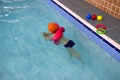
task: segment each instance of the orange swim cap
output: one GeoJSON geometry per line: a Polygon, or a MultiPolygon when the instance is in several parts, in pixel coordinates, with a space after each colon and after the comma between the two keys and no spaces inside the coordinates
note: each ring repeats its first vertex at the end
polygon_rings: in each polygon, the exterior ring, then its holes
{"type": "Polygon", "coordinates": [[[59,26],[57,23],[53,22],[52,22],[48,24],[48,29],[50,33],[54,33],[58,30],[59,26]]]}

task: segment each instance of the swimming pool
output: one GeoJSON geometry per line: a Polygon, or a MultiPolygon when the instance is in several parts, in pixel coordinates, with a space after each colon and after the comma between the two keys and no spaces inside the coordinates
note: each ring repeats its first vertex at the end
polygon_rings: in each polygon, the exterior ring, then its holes
{"type": "Polygon", "coordinates": [[[0,8],[0,25],[1,23],[0,30],[0,80],[119,80],[120,78],[119,76],[120,70],[119,71],[120,64],[110,56],[101,48],[96,44],[81,31],[76,29],[75,27],[76,26],[71,23],[58,12],[47,3],[46,1],[42,0],[26,0],[2,0],[0,3],[1,3],[0,8]],[[81,59],[85,62],[85,66],[78,60],[74,58],[69,59],[69,55],[68,53],[62,45],[58,46],[54,45],[52,42],[44,40],[40,33],[42,32],[46,32],[47,30],[47,24],[52,21],[59,23],[62,26],[64,26],[66,30],[64,35],[70,39],[74,40],[76,44],[74,49],[77,49],[81,55],[81,59]]]}

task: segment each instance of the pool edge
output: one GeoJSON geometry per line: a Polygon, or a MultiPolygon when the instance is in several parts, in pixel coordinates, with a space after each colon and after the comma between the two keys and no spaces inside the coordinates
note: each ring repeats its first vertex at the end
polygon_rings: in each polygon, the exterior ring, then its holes
{"type": "Polygon", "coordinates": [[[73,25],[74,23],[77,27],[78,28],[84,32],[86,34],[94,41],[106,51],[119,62],[120,62],[120,45],[110,38],[108,36],[104,35],[100,35],[95,32],[96,30],[96,28],[94,27],[89,23],[76,14],[68,8],[62,4],[57,0],[47,0],[52,6],[63,14],[65,14],[64,16],[64,18],[66,14],[67,16],[68,18],[69,16],[76,20],[78,22],[73,22],[73,25]],[[82,28],[79,27],[79,23],[83,25],[85,26],[82,28]]]}

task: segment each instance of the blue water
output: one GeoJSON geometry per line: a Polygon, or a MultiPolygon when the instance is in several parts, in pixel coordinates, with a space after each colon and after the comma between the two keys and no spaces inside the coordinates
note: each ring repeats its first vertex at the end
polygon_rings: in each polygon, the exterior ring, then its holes
{"type": "Polygon", "coordinates": [[[50,6],[49,6],[45,0],[1,0],[0,3],[0,80],[120,80],[120,68],[119,70],[120,65],[117,61],[110,57],[108,53],[107,53],[101,48],[91,40],[83,33],[75,28],[76,27],[72,24],[50,6]],[[74,40],[76,44],[74,48],[80,53],[81,57],[81,58],[85,63],[85,65],[81,62],[75,58],[69,58],[69,54],[63,46],[64,45],[55,46],[51,41],[47,41],[42,38],[41,32],[47,32],[47,24],[50,22],[55,22],[59,23],[60,26],[64,26],[66,31],[65,31],[64,35],[68,38],[74,40]]]}

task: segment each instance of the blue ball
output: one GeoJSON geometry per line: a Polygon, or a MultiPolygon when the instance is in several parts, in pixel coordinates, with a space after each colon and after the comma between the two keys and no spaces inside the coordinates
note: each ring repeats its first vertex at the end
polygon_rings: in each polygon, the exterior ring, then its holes
{"type": "Polygon", "coordinates": [[[92,17],[92,15],[91,14],[87,14],[86,17],[87,19],[91,19],[92,17]]]}

